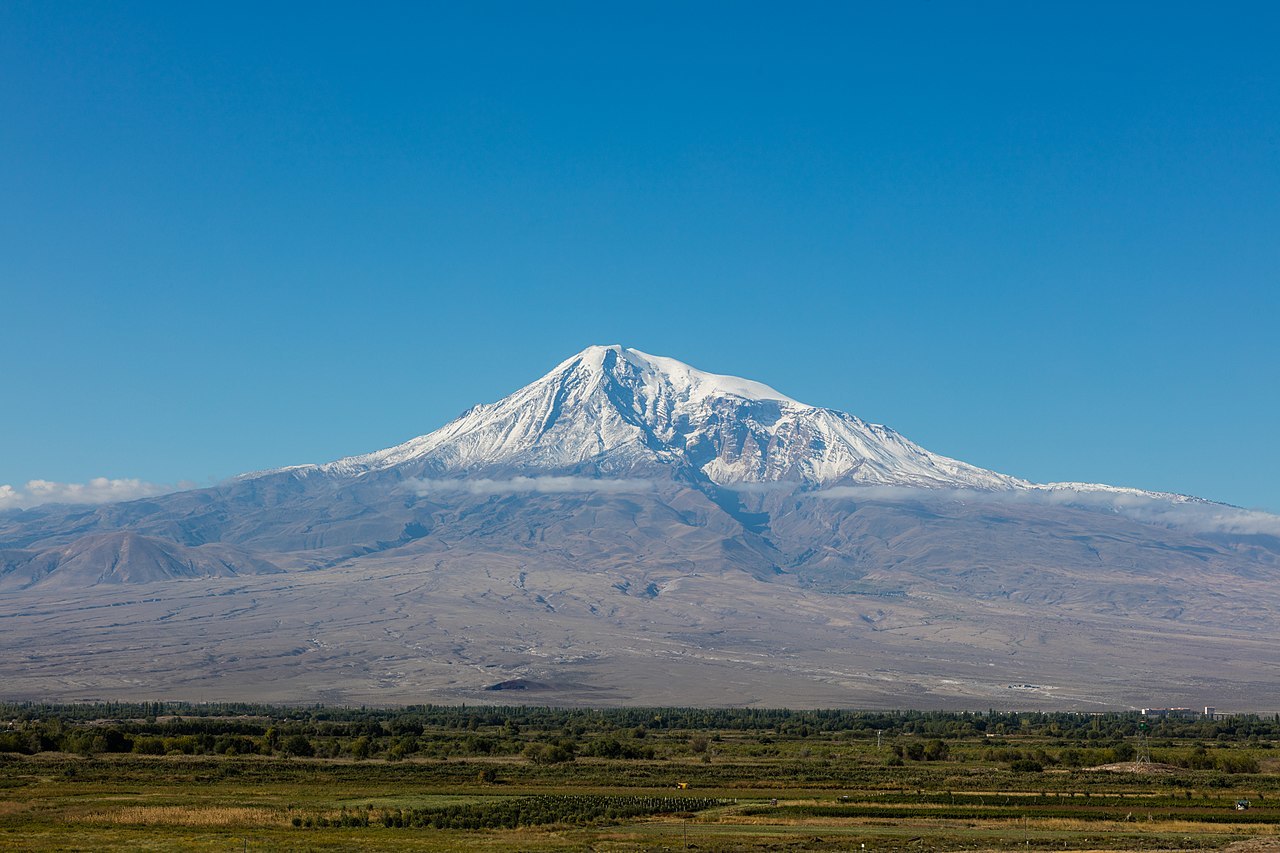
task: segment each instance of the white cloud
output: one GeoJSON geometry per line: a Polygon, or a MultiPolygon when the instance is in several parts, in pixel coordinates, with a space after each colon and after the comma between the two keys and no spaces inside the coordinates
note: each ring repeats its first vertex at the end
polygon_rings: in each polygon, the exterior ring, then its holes
{"type": "Polygon", "coordinates": [[[1173,495],[1164,495],[1133,490],[1106,490],[1095,487],[1059,486],[991,492],[974,490],[872,485],[834,487],[809,493],[816,498],[885,501],[943,500],[974,504],[1018,504],[1070,506],[1114,513],[1146,523],[1205,533],[1280,535],[1280,515],[1173,495]]]}
{"type": "Polygon", "coordinates": [[[787,492],[799,491],[804,485],[801,481],[763,481],[761,482],[744,482],[724,484],[724,488],[746,494],[761,494],[780,491],[787,492]]]}
{"type": "Polygon", "coordinates": [[[62,483],[39,479],[30,480],[20,489],[8,484],[0,484],[0,510],[22,508],[51,503],[72,504],[98,504],[124,501],[171,492],[181,487],[151,483],[133,478],[113,479],[98,477],[83,483],[62,483]]]}
{"type": "Polygon", "coordinates": [[[533,493],[638,493],[652,491],[656,485],[653,481],[638,479],[595,479],[587,477],[559,476],[544,476],[540,477],[518,477],[502,480],[481,478],[473,479],[412,480],[407,485],[420,496],[442,493],[462,493],[478,495],[533,493]]]}

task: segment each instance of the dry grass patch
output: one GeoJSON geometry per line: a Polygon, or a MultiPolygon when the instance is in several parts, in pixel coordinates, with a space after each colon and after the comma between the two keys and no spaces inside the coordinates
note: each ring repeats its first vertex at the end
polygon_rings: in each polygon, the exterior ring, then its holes
{"type": "MultiPolygon", "coordinates": [[[[1227,824],[1191,821],[1181,819],[1165,820],[1157,816],[1150,818],[1145,815],[1134,814],[1130,820],[1100,821],[1066,817],[1048,817],[1030,818],[1025,823],[1031,830],[1058,831],[1086,833],[1092,831],[1128,831],[1145,828],[1168,832],[1218,834],[1237,834],[1251,832],[1266,825],[1255,825],[1227,824]]],[[[1024,827],[1024,819],[1005,819],[980,821],[973,824],[1011,830],[1024,827]]]]}
{"type": "Polygon", "coordinates": [[[1280,853],[1280,837],[1249,839],[1238,841],[1225,848],[1224,853],[1280,853]]]}
{"type": "Polygon", "coordinates": [[[288,822],[286,815],[278,810],[255,807],[211,806],[133,806],[102,812],[93,812],[79,818],[79,822],[121,825],[145,825],[227,827],[286,826],[288,822]]]}
{"type": "Polygon", "coordinates": [[[1154,762],[1120,762],[1087,768],[1088,770],[1118,773],[1128,773],[1148,775],[1170,775],[1186,771],[1174,765],[1154,762]]]}
{"type": "Polygon", "coordinates": [[[13,815],[24,812],[30,811],[32,807],[30,803],[26,802],[10,801],[0,801],[0,817],[13,815]]]}

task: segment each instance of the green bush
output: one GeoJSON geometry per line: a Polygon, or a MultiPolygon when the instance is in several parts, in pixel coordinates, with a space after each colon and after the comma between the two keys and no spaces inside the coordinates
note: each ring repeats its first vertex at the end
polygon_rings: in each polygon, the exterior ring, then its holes
{"type": "Polygon", "coordinates": [[[315,750],[309,739],[305,736],[301,734],[294,734],[286,738],[281,747],[281,751],[287,756],[292,756],[309,757],[314,756],[315,750]]]}

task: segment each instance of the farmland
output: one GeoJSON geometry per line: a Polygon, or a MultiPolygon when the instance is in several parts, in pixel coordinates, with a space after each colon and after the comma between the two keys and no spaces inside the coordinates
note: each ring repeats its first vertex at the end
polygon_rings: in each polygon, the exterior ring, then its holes
{"type": "Polygon", "coordinates": [[[1280,721],[1270,717],[1153,721],[1146,730],[1137,714],[978,713],[664,709],[593,710],[423,706],[395,709],[147,704],[133,705],[0,705],[0,848],[23,850],[679,850],[1195,850],[1246,844],[1266,850],[1280,830],[1280,721]]]}

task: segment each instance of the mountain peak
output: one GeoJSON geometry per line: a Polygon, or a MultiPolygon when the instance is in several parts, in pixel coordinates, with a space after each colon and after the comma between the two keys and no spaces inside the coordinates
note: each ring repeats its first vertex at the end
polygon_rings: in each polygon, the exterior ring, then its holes
{"type": "Polygon", "coordinates": [[[337,476],[354,476],[396,468],[396,476],[436,478],[570,475],[597,478],[679,479],[731,487],[740,484],[787,483],[804,488],[854,484],[1005,489],[1025,485],[1023,481],[928,452],[892,430],[842,412],[802,404],[764,384],[737,377],[701,371],[679,361],[615,344],[587,347],[530,384],[499,401],[474,407],[441,429],[389,449],[320,466],[320,471],[337,476]]]}
{"type": "Polygon", "coordinates": [[[591,374],[609,374],[625,382],[634,383],[637,379],[648,390],[655,391],[659,385],[665,385],[679,398],[686,401],[697,401],[712,397],[737,397],[745,400],[774,401],[799,406],[805,405],[764,384],[739,377],[705,372],[672,358],[651,355],[634,348],[615,344],[590,346],[561,363],[539,381],[545,381],[568,370],[584,370],[591,374]]]}

